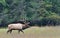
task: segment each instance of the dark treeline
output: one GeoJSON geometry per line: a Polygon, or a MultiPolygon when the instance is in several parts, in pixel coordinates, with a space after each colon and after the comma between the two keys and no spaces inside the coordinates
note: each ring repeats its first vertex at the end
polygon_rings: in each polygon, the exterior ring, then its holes
{"type": "Polygon", "coordinates": [[[46,26],[54,25],[52,26],[60,25],[60,0],[0,0],[0,27],[4,27],[11,23],[20,23],[18,22],[22,23],[24,23],[19,21],[23,20],[31,22],[30,23],[30,25],[34,26],[33,25],[45,26],[48,25],[46,26]]]}

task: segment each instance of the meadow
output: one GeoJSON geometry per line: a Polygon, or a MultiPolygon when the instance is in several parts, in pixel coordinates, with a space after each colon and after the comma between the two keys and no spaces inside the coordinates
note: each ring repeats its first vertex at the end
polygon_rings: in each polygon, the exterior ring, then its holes
{"type": "Polygon", "coordinates": [[[24,31],[24,33],[20,32],[19,34],[17,30],[13,30],[11,34],[9,32],[7,35],[6,31],[9,29],[5,28],[0,28],[0,38],[60,38],[60,26],[48,26],[50,27],[47,26],[43,27],[31,27],[22,31],[24,31]]]}

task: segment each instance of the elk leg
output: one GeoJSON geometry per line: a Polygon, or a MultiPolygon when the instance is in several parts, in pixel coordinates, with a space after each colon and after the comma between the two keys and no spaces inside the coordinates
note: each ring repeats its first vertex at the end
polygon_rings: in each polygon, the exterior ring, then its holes
{"type": "Polygon", "coordinates": [[[8,33],[10,30],[7,31],[7,32],[8,33]]]}
{"type": "Polygon", "coordinates": [[[10,34],[12,31],[13,30],[10,30],[10,34]]]}
{"type": "Polygon", "coordinates": [[[18,33],[20,33],[20,30],[18,30],[18,33]]]}
{"type": "Polygon", "coordinates": [[[8,30],[7,33],[10,32],[11,34],[12,30],[8,30]]]}
{"type": "Polygon", "coordinates": [[[23,33],[24,33],[23,30],[19,30],[23,33]]]}

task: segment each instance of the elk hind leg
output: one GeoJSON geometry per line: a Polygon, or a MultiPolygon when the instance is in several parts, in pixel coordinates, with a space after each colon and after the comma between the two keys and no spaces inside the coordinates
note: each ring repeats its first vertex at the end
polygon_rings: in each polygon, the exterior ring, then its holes
{"type": "Polygon", "coordinates": [[[8,30],[7,33],[10,32],[11,34],[12,30],[8,30]]]}

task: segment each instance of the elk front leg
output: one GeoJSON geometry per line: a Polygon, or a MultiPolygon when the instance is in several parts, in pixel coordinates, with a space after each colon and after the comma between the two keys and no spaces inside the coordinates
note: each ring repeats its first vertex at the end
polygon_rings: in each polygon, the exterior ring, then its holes
{"type": "Polygon", "coordinates": [[[23,33],[24,33],[22,29],[21,31],[23,33]]]}
{"type": "Polygon", "coordinates": [[[20,33],[20,30],[18,30],[18,33],[20,33]]]}
{"type": "Polygon", "coordinates": [[[20,30],[23,34],[24,33],[23,30],[20,29],[19,31],[18,29],[18,33],[20,33],[20,30]]]}

